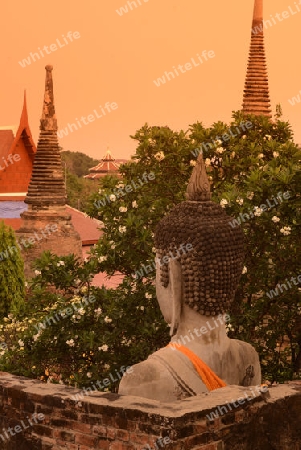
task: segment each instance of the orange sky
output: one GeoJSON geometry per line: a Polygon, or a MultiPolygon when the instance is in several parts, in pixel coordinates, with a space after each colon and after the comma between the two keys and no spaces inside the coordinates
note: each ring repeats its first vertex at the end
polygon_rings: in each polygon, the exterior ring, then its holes
{"type": "MultiPolygon", "coordinates": [[[[59,130],[83,116],[94,115],[94,120],[59,140],[64,150],[81,151],[100,159],[109,145],[115,157],[129,157],[134,151],[136,143],[128,137],[146,122],[152,125],[167,125],[174,129],[187,129],[188,125],[198,120],[208,126],[217,120],[229,121],[233,110],[241,109],[243,89],[250,41],[250,31],[254,0],[205,1],[201,0],[136,0],[138,7],[121,16],[115,10],[127,4],[126,0],[88,0],[81,2],[74,0],[54,0],[50,2],[9,0],[0,6],[2,19],[0,31],[2,68],[0,79],[0,125],[18,125],[22,106],[23,88],[27,90],[30,126],[36,142],[42,105],[46,64],[53,64],[54,91],[59,130]],[[214,51],[215,56],[197,67],[192,64],[191,69],[158,87],[152,81],[176,67],[197,59],[204,50],[214,51]],[[50,54],[24,67],[18,63],[46,45],[50,54]],[[117,102],[118,108],[98,119],[94,110],[101,116],[101,107],[107,103],[117,102]],[[69,31],[79,33],[79,37],[71,42],[66,36],[69,31]],[[49,46],[58,40],[62,48],[51,51],[49,46]]],[[[276,104],[281,103],[285,118],[291,121],[297,142],[301,143],[301,102],[292,107],[287,100],[299,94],[301,86],[300,32],[301,16],[299,0],[265,0],[264,16],[266,20],[292,7],[289,17],[265,29],[265,39],[272,107],[274,113],[276,104]]]]}

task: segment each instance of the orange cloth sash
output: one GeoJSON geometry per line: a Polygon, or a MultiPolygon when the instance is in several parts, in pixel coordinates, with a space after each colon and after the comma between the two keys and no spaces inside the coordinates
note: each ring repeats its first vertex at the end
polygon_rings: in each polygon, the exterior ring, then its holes
{"type": "Polygon", "coordinates": [[[203,382],[210,391],[226,386],[225,382],[218,377],[196,354],[186,347],[180,344],[175,345],[171,343],[166,347],[171,347],[179,351],[189,358],[189,359],[193,364],[196,370],[201,378],[203,382]]]}

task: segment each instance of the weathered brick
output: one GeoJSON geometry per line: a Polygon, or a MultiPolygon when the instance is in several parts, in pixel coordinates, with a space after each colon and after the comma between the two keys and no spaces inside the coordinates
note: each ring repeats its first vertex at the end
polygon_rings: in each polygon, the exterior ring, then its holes
{"type": "Polygon", "coordinates": [[[70,428],[73,430],[79,431],[83,433],[90,434],[92,434],[92,425],[86,424],[79,422],[70,422],[70,424],[69,428],[70,428]]]}
{"type": "Polygon", "coordinates": [[[116,429],[108,427],[107,430],[107,437],[111,439],[115,439],[116,433],[116,429]]]}
{"type": "Polygon", "coordinates": [[[97,425],[95,426],[93,426],[93,434],[95,434],[102,437],[106,437],[107,435],[107,428],[103,426],[97,425]]]}
{"type": "Polygon", "coordinates": [[[141,444],[147,444],[151,442],[151,437],[147,435],[138,433],[130,433],[130,442],[141,444]]]}
{"type": "Polygon", "coordinates": [[[75,443],[85,445],[91,448],[93,448],[96,444],[98,440],[98,438],[92,436],[88,436],[83,434],[76,433],[75,436],[75,443]]]}
{"type": "Polygon", "coordinates": [[[119,429],[121,430],[116,430],[116,439],[118,440],[125,441],[129,441],[129,438],[130,436],[128,431],[123,430],[119,429]]]}
{"type": "Polygon", "coordinates": [[[61,439],[62,441],[71,442],[75,442],[75,437],[74,433],[63,430],[54,430],[53,434],[53,438],[54,437],[58,439],[61,439]]]}
{"type": "Polygon", "coordinates": [[[113,442],[112,443],[110,446],[110,450],[136,450],[136,446],[131,444],[132,443],[128,443],[117,441],[113,442]]]}

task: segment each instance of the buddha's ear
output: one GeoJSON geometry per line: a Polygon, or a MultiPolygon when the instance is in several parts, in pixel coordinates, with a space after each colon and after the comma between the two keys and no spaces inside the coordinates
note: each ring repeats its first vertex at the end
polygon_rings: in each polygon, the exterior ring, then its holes
{"type": "Polygon", "coordinates": [[[171,291],[171,314],[170,335],[173,336],[177,331],[180,321],[182,309],[182,289],[183,285],[182,280],[182,270],[180,262],[175,259],[171,259],[169,262],[169,280],[171,291]]]}

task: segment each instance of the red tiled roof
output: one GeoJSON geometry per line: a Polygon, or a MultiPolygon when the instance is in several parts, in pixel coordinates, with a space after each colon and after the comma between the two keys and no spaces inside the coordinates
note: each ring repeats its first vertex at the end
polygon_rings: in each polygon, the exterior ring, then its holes
{"type": "Polygon", "coordinates": [[[21,227],[22,219],[20,218],[0,218],[0,220],[4,221],[5,224],[12,227],[15,231],[19,229],[21,227]]]}
{"type": "MultiPolygon", "coordinates": [[[[83,247],[84,246],[96,244],[103,232],[98,228],[101,226],[101,222],[95,219],[92,219],[83,213],[67,205],[67,211],[71,216],[71,220],[73,225],[75,229],[79,234],[81,238],[83,247]]],[[[11,226],[14,230],[18,230],[21,226],[22,222],[22,218],[0,218],[0,220],[3,220],[5,224],[11,226]]]]}
{"type": "Polygon", "coordinates": [[[101,222],[95,219],[92,219],[82,212],[67,205],[67,210],[70,214],[72,218],[72,223],[76,231],[81,235],[82,245],[91,245],[97,243],[103,232],[98,228],[101,226],[101,222]]]}
{"type": "MultiPolygon", "coordinates": [[[[11,147],[14,140],[13,130],[0,130],[0,162],[2,159],[2,157],[6,157],[11,147]]],[[[1,165],[1,161],[0,163],[1,165]]]]}
{"type": "Polygon", "coordinates": [[[119,172],[119,168],[121,164],[127,162],[127,160],[121,159],[115,159],[112,155],[109,149],[108,149],[106,154],[98,164],[98,165],[91,168],[89,170],[90,173],[83,178],[96,179],[98,179],[108,174],[118,174],[119,172]]]}

